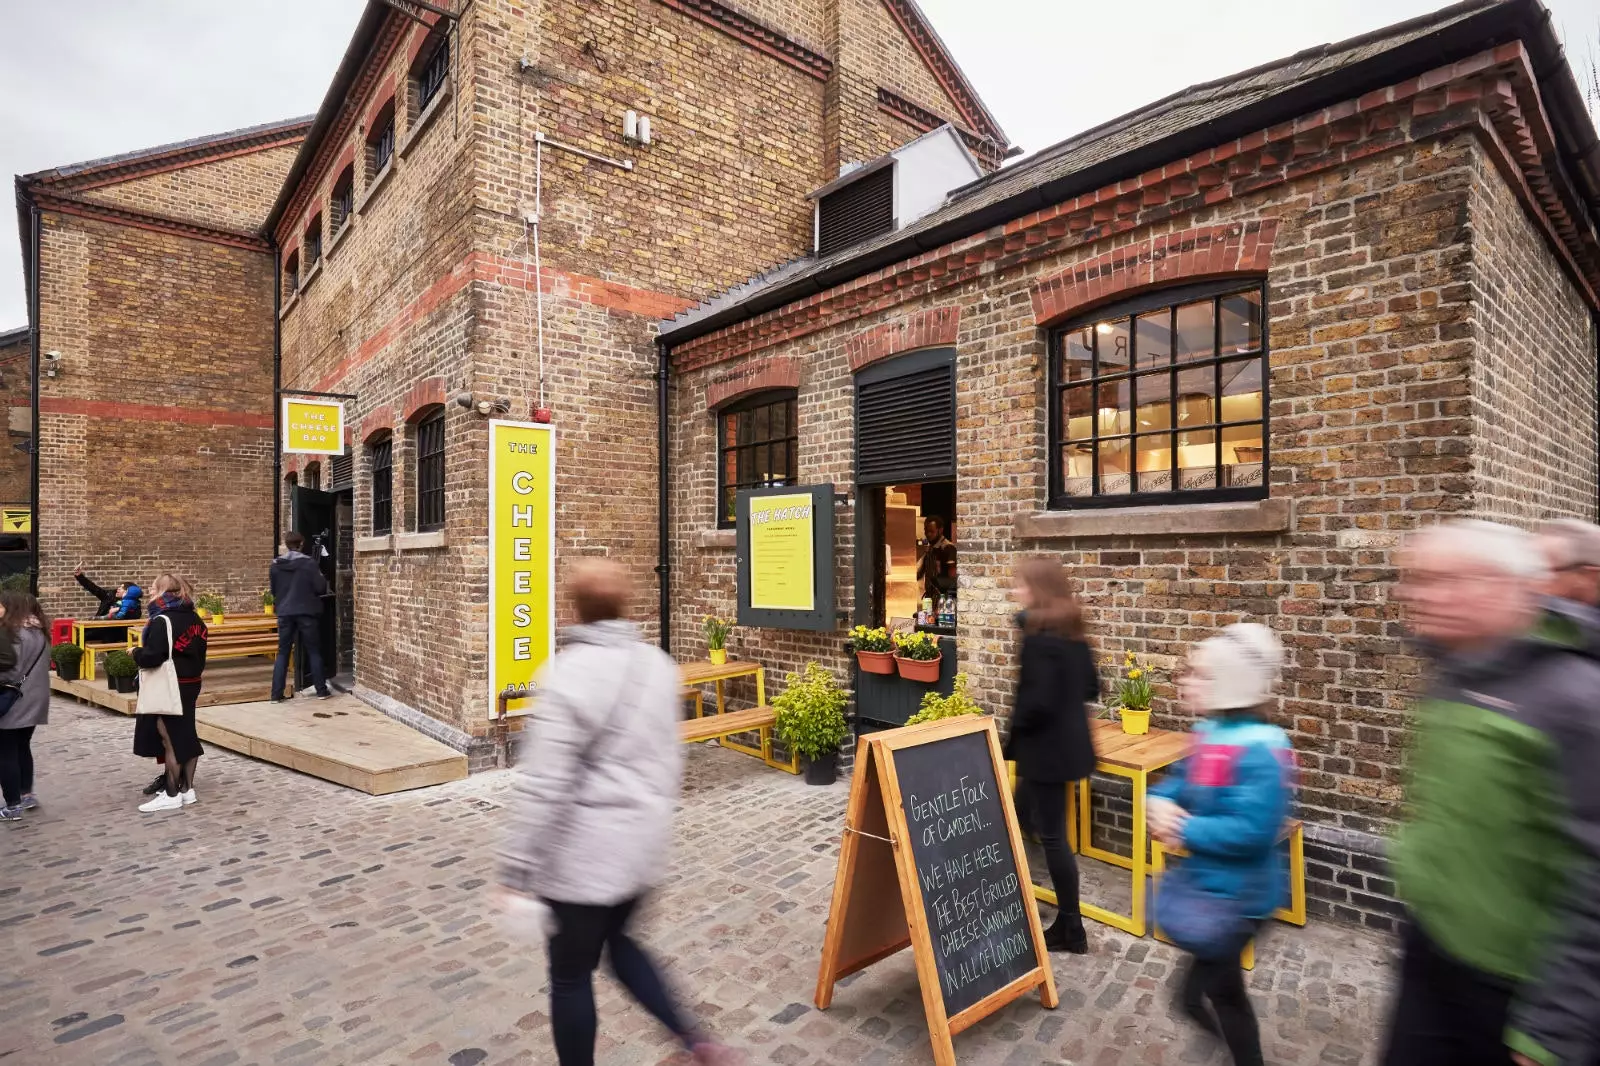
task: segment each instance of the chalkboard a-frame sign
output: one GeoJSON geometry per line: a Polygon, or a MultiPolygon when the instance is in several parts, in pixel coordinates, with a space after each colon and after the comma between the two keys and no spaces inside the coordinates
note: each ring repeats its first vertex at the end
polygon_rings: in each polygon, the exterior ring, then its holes
{"type": "Polygon", "coordinates": [[[956,1066],[951,1037],[1038,987],[1043,1007],[1055,1009],[1058,999],[1010,793],[994,719],[987,716],[965,716],[861,737],[815,998],[817,1008],[828,1009],[837,980],[912,947],[937,1066],[956,1066]]]}

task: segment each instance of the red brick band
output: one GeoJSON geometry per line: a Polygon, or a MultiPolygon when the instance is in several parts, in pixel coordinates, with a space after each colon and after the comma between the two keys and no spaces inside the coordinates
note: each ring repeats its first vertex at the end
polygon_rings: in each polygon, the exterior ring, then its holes
{"type": "Polygon", "coordinates": [[[748,362],[733,372],[710,383],[707,388],[707,410],[715,411],[735,401],[763,392],[779,389],[799,389],[802,362],[798,356],[778,356],[748,362]]]}
{"type": "Polygon", "coordinates": [[[358,429],[359,438],[364,445],[369,445],[382,435],[392,432],[394,421],[394,413],[391,408],[385,407],[371,412],[362,420],[358,429]]]}
{"type": "Polygon", "coordinates": [[[1152,287],[1241,273],[1266,273],[1279,220],[1268,219],[1199,228],[1154,237],[1107,252],[1038,282],[1031,291],[1036,322],[1042,326],[1050,326],[1097,305],[1152,287]]]}
{"type": "Polygon", "coordinates": [[[405,414],[404,418],[407,423],[415,422],[432,408],[441,405],[445,402],[446,383],[443,377],[435,376],[421,380],[410,389],[400,403],[400,408],[405,414]]]}
{"type": "Polygon", "coordinates": [[[959,334],[960,306],[952,306],[921,311],[845,339],[845,350],[852,372],[858,372],[868,365],[915,349],[956,344],[959,334]]]}

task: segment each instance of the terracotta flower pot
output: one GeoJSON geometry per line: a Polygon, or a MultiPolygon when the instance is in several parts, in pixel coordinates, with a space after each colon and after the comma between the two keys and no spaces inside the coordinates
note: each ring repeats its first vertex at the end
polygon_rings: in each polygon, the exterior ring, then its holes
{"type": "Polygon", "coordinates": [[[714,665],[724,665],[727,661],[727,653],[725,648],[719,648],[717,649],[709,649],[708,654],[710,662],[714,665]]]}
{"type": "Polygon", "coordinates": [[[900,676],[908,680],[926,683],[938,683],[942,658],[942,654],[931,660],[913,660],[895,656],[895,660],[900,676]]]}
{"type": "Polygon", "coordinates": [[[881,652],[858,650],[856,654],[861,672],[885,675],[892,675],[895,671],[895,655],[891,652],[881,652]]]}
{"type": "Polygon", "coordinates": [[[1142,735],[1147,734],[1149,728],[1150,710],[1133,710],[1124,708],[1120,712],[1120,718],[1123,732],[1128,735],[1142,735]]]}

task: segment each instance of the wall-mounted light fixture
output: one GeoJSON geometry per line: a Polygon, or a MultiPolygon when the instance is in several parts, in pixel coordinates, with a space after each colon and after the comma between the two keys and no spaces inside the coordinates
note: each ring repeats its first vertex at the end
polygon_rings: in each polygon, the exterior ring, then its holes
{"type": "Polygon", "coordinates": [[[60,373],[60,367],[61,353],[57,350],[51,350],[43,353],[45,377],[56,378],[60,373]]]}

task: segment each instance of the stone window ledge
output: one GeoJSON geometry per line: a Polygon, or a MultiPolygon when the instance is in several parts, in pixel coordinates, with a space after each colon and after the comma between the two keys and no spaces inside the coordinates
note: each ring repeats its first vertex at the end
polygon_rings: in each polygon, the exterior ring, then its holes
{"type": "Polygon", "coordinates": [[[447,546],[445,530],[422,532],[398,533],[393,536],[395,550],[401,552],[413,550],[439,549],[447,546]]]}
{"type": "Polygon", "coordinates": [[[387,552],[393,548],[393,535],[382,535],[369,537],[356,537],[354,544],[354,551],[358,554],[368,553],[387,552]]]}
{"type": "Polygon", "coordinates": [[[694,545],[701,550],[732,550],[736,548],[736,529],[705,529],[697,532],[694,536],[694,545]]]}
{"type": "Polygon", "coordinates": [[[1015,521],[1015,536],[1026,541],[1084,537],[1124,537],[1278,533],[1290,529],[1291,509],[1287,498],[1256,501],[1053,511],[1023,514],[1015,521]]]}
{"type": "Polygon", "coordinates": [[[324,260],[330,258],[342,245],[356,224],[356,214],[353,210],[351,217],[347,218],[333,237],[323,256],[324,260]]]}
{"type": "Polygon", "coordinates": [[[380,171],[368,182],[368,186],[353,210],[358,214],[363,213],[381,189],[387,184],[395,169],[394,159],[392,157],[384,168],[380,171]]]}
{"type": "Polygon", "coordinates": [[[303,275],[297,295],[304,294],[314,280],[320,276],[325,256],[319,258],[315,264],[303,275]]]}
{"type": "Polygon", "coordinates": [[[282,304],[279,313],[280,319],[284,318],[298,303],[300,290],[297,288],[282,304]]]}
{"type": "Polygon", "coordinates": [[[445,104],[453,96],[453,79],[447,78],[427,108],[423,110],[411,124],[406,134],[404,142],[398,147],[396,154],[402,159],[406,157],[445,104]]]}

